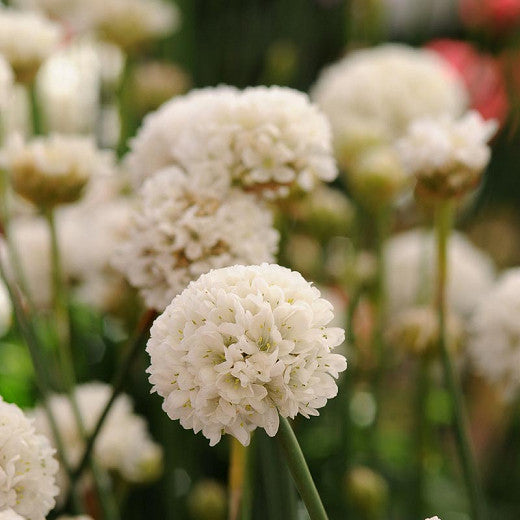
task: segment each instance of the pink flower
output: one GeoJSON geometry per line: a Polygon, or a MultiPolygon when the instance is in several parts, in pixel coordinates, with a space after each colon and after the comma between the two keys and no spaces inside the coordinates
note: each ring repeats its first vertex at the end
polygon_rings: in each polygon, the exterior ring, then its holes
{"type": "Polygon", "coordinates": [[[480,27],[497,31],[514,28],[520,21],[520,0],[460,0],[459,7],[462,20],[467,26],[480,27]]]}

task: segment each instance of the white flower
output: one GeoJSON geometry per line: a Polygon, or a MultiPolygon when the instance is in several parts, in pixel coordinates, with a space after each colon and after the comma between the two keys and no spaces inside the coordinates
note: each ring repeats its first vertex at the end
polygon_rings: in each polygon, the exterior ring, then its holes
{"type": "Polygon", "coordinates": [[[13,86],[13,73],[11,68],[9,64],[4,57],[0,53],[0,113],[9,103],[10,96],[13,86]]]}
{"type": "MultiPolygon", "coordinates": [[[[395,235],[389,240],[385,248],[386,280],[387,303],[390,314],[394,315],[410,307],[431,302],[435,293],[436,264],[435,243],[432,235],[417,229],[395,235]]],[[[461,233],[453,233],[450,239],[448,249],[448,276],[447,297],[451,310],[464,316],[468,316],[480,298],[487,293],[494,283],[495,269],[492,261],[486,254],[475,247],[461,233]]]]}
{"type": "Polygon", "coordinates": [[[438,516],[434,516],[436,517],[432,517],[425,520],[441,520],[438,516]]]}
{"type": "MultiPolygon", "coordinates": [[[[4,402],[0,396],[0,511],[12,509],[27,520],[44,520],[46,515],[55,506],[55,497],[58,493],[58,489],[55,484],[55,476],[58,470],[58,463],[54,457],[54,451],[46,437],[36,433],[33,424],[16,405],[4,402]]],[[[10,515],[13,520],[17,516],[10,515]]]]}
{"type": "Polygon", "coordinates": [[[13,510],[11,509],[7,509],[0,511],[0,520],[26,520],[21,516],[13,510]]]}
{"type": "Polygon", "coordinates": [[[172,420],[178,419],[184,428],[200,432],[215,445],[225,433],[233,435],[244,445],[249,445],[251,432],[257,427],[264,428],[269,436],[275,436],[279,425],[279,415],[293,418],[299,413],[306,417],[319,414],[317,410],[338,393],[335,379],[346,367],[345,357],[331,352],[344,340],[344,329],[327,327],[333,318],[332,305],[320,297],[320,292],[303,278],[299,273],[277,265],[263,264],[259,266],[235,266],[214,270],[202,276],[177,296],[153,325],[147,349],[152,361],[148,370],[153,390],[164,398],[163,408],[172,420]]]}
{"type": "Polygon", "coordinates": [[[515,268],[507,271],[500,277],[496,285],[482,297],[480,303],[476,308],[470,323],[470,339],[468,343],[468,355],[477,372],[491,383],[496,385],[502,392],[504,399],[511,400],[517,395],[520,388],[520,323],[518,319],[520,311],[520,268],[515,268]]]}
{"type": "Polygon", "coordinates": [[[265,193],[280,196],[287,195],[293,186],[308,192],[318,180],[331,181],[337,174],[332,153],[331,135],[327,120],[303,93],[288,88],[272,87],[255,87],[240,91],[227,86],[214,89],[203,89],[174,99],[146,118],[144,125],[132,143],[128,163],[137,178],[143,179],[164,166],[173,165],[189,168],[196,163],[210,163],[229,173],[231,182],[252,190],[261,190],[265,193]]]}
{"type": "MultiPolygon", "coordinates": [[[[158,476],[162,466],[162,449],[151,439],[145,420],[133,412],[133,404],[129,396],[123,394],[117,397],[110,410],[94,446],[94,455],[99,465],[108,470],[118,472],[123,479],[132,482],[144,482],[158,476]]],[[[83,438],[78,429],[76,420],[67,395],[55,394],[49,398],[48,402],[57,422],[58,429],[63,439],[67,456],[73,464],[77,464],[83,454],[85,446],[83,438]]],[[[112,389],[108,384],[93,382],[76,387],[75,394],[86,431],[90,434],[97,423],[98,419],[110,397],[112,389]]],[[[42,407],[37,407],[33,412],[36,430],[46,434],[51,431],[46,415],[42,407]]],[[[61,497],[68,485],[65,473],[61,472],[61,497]]]]}
{"type": "Polygon", "coordinates": [[[128,238],[115,254],[114,265],[124,273],[132,285],[138,288],[148,307],[162,311],[191,281],[213,268],[223,267],[239,263],[246,264],[272,261],[276,252],[279,236],[274,227],[270,211],[252,195],[235,188],[227,192],[224,176],[217,174],[211,182],[212,171],[201,167],[187,174],[177,168],[173,167],[159,172],[145,182],[141,190],[139,203],[128,238]]]}
{"type": "Polygon", "coordinates": [[[9,142],[9,137],[13,134],[18,134],[25,138],[32,134],[32,126],[30,100],[27,89],[21,84],[14,84],[11,90],[8,99],[8,103],[2,108],[0,105],[0,115],[1,119],[0,124],[6,142],[9,142]]]}
{"type": "Polygon", "coordinates": [[[20,81],[28,81],[33,77],[41,63],[52,53],[56,50],[63,37],[63,32],[60,25],[34,12],[20,11],[11,8],[7,8],[0,5],[0,52],[10,63],[20,81]]]}
{"type": "Polygon", "coordinates": [[[430,192],[448,195],[461,194],[477,184],[482,172],[489,162],[491,153],[487,143],[496,132],[497,124],[495,120],[485,121],[477,111],[469,111],[461,119],[455,119],[451,116],[446,115],[436,118],[426,118],[417,120],[411,123],[407,134],[395,144],[406,170],[412,175],[416,175],[419,185],[430,192]]]}
{"type": "Polygon", "coordinates": [[[331,120],[336,149],[340,163],[348,163],[351,155],[368,143],[390,143],[405,133],[410,122],[420,117],[448,114],[456,116],[463,112],[466,102],[466,92],[461,82],[443,61],[431,51],[393,44],[387,44],[374,48],[356,51],[324,70],[313,89],[312,97],[331,120]]]}

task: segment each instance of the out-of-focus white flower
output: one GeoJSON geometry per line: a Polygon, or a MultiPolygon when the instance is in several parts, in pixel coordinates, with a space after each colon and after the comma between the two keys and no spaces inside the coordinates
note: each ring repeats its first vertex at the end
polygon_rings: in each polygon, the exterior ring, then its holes
{"type": "MultiPolygon", "coordinates": [[[[58,470],[58,463],[54,457],[54,452],[47,437],[36,433],[33,424],[16,405],[7,403],[0,396],[0,511],[11,509],[19,515],[28,520],[44,520],[47,514],[55,506],[55,498],[58,492],[55,482],[55,476],[58,470]]],[[[17,516],[6,517],[14,520],[17,516]]]]}
{"type": "Polygon", "coordinates": [[[441,520],[438,516],[434,516],[436,517],[432,517],[425,520],[441,520]]]}
{"type": "Polygon", "coordinates": [[[447,115],[459,116],[466,107],[466,94],[463,84],[443,61],[431,51],[393,44],[387,44],[379,47],[354,52],[324,70],[313,89],[312,96],[331,121],[338,161],[347,170],[353,157],[366,146],[373,144],[390,144],[405,133],[411,121],[421,117],[447,115]]]}
{"type": "Polygon", "coordinates": [[[114,44],[104,41],[93,41],[92,45],[97,55],[100,66],[101,83],[104,90],[113,94],[117,88],[121,80],[125,65],[126,57],[120,47],[114,44]]]}
{"type": "MultiPolygon", "coordinates": [[[[162,466],[162,450],[151,438],[145,420],[133,412],[133,404],[129,396],[123,394],[117,397],[110,410],[94,446],[94,455],[99,465],[108,470],[118,472],[123,479],[132,482],[143,482],[152,480],[160,474],[162,466]]],[[[55,394],[49,398],[48,402],[56,419],[58,429],[64,442],[66,453],[72,464],[77,464],[83,454],[85,446],[82,435],[78,429],[76,420],[67,395],[55,394]]],[[[75,394],[87,434],[92,432],[111,394],[112,388],[108,385],[97,381],[76,387],[75,394]]],[[[40,405],[33,412],[36,430],[45,433],[51,432],[50,426],[44,411],[40,405]]],[[[68,484],[66,474],[61,470],[60,475],[62,497],[68,484]]]]}
{"type": "Polygon", "coordinates": [[[99,113],[101,74],[101,68],[98,56],[92,44],[88,42],[77,42],[54,54],[43,64],[38,73],[37,82],[39,105],[44,126],[47,132],[74,133],[94,133],[98,121],[99,113]]]}
{"type": "Polygon", "coordinates": [[[42,62],[56,50],[63,37],[63,31],[60,25],[36,13],[4,7],[0,5],[0,53],[9,61],[15,72],[17,79],[22,82],[30,82],[42,62]]]}
{"type": "Polygon", "coordinates": [[[407,134],[396,143],[396,147],[406,170],[417,178],[417,185],[420,192],[440,196],[452,196],[461,195],[478,184],[482,172],[489,162],[491,153],[487,143],[497,130],[497,122],[493,120],[485,121],[477,111],[470,111],[457,120],[447,115],[436,118],[427,118],[414,121],[410,126],[407,134]]]}
{"type": "Polygon", "coordinates": [[[520,324],[518,317],[520,310],[520,268],[515,268],[507,271],[500,277],[496,285],[482,297],[480,303],[476,308],[470,323],[470,339],[467,346],[469,358],[478,373],[501,390],[504,399],[510,400],[517,396],[520,388],[520,324]]]}
{"type": "Polygon", "coordinates": [[[214,270],[202,276],[177,296],[153,325],[147,349],[152,361],[148,370],[153,390],[164,398],[163,408],[172,420],[178,419],[184,428],[200,432],[215,445],[224,433],[232,434],[244,445],[249,445],[251,433],[256,427],[264,428],[269,436],[275,436],[279,426],[279,414],[286,417],[318,415],[318,409],[338,393],[335,379],[346,367],[345,358],[332,350],[344,341],[344,329],[327,327],[333,318],[332,305],[320,297],[320,292],[303,278],[299,273],[277,265],[263,264],[259,266],[235,266],[214,270]]]}
{"type": "Polygon", "coordinates": [[[338,175],[333,158],[330,128],[324,115],[311,103],[305,94],[291,89],[278,87],[254,87],[239,91],[230,87],[220,87],[213,89],[198,90],[182,97],[177,97],[146,118],[144,125],[132,143],[128,163],[136,177],[143,179],[164,166],[174,165],[189,168],[196,163],[211,163],[229,173],[230,181],[250,190],[261,191],[267,195],[286,196],[293,187],[309,192],[318,180],[331,181],[338,175]]]}
{"type": "Polygon", "coordinates": [[[140,199],[127,240],[122,244],[114,258],[114,265],[124,273],[132,285],[138,288],[148,307],[162,311],[190,282],[211,269],[240,263],[247,264],[273,260],[276,252],[279,236],[273,225],[272,213],[252,195],[233,188],[226,194],[225,177],[216,172],[214,183],[209,180],[213,172],[202,167],[187,174],[174,166],[159,172],[146,181],[140,193],[140,199]],[[224,193],[221,187],[224,179],[224,193]]]}
{"type": "MultiPolygon", "coordinates": [[[[394,315],[408,308],[431,302],[435,290],[436,268],[435,244],[433,236],[420,230],[413,230],[393,236],[385,246],[386,284],[388,311],[394,315]]],[[[461,233],[454,233],[450,239],[448,249],[448,274],[447,297],[451,310],[465,317],[469,315],[480,298],[488,292],[494,283],[495,269],[492,261],[486,254],[475,247],[461,233]]]]}
{"type": "Polygon", "coordinates": [[[92,138],[69,135],[53,134],[47,137],[37,137],[25,144],[18,136],[14,136],[7,145],[1,162],[11,176],[12,183],[15,191],[28,200],[41,207],[52,207],[58,204],[73,202],[79,198],[90,178],[99,175],[106,175],[111,172],[113,157],[109,152],[98,150],[92,138]]]}
{"type": "Polygon", "coordinates": [[[11,89],[7,104],[3,108],[0,108],[0,115],[1,119],[0,123],[5,141],[9,143],[9,136],[17,134],[25,138],[32,134],[32,127],[30,101],[26,87],[20,84],[15,84],[11,89]]]}
{"type": "Polygon", "coordinates": [[[0,511],[0,520],[26,520],[21,516],[13,510],[11,509],[7,509],[0,511]]]}
{"type": "Polygon", "coordinates": [[[13,84],[13,73],[11,68],[9,64],[0,53],[0,111],[4,109],[6,105],[8,105],[13,84]]]}

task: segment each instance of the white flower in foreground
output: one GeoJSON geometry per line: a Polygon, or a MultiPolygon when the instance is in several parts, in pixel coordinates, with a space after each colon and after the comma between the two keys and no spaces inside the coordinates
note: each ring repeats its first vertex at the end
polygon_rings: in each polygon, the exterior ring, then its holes
{"type": "Polygon", "coordinates": [[[131,284],[138,288],[148,307],[162,311],[190,282],[211,269],[237,264],[248,264],[272,261],[277,250],[279,236],[273,225],[272,213],[252,195],[235,188],[226,193],[222,191],[221,181],[226,178],[217,174],[215,183],[208,180],[212,172],[205,169],[198,169],[188,174],[174,167],[159,172],[145,182],[141,190],[139,203],[127,239],[118,250],[114,258],[114,266],[126,275],[131,284]]]}
{"type": "Polygon", "coordinates": [[[256,427],[264,428],[269,436],[275,436],[279,425],[279,414],[286,417],[318,415],[318,409],[338,393],[335,379],[346,367],[346,359],[332,350],[344,341],[344,329],[327,327],[333,318],[332,305],[320,297],[320,292],[303,278],[299,273],[277,265],[262,264],[258,266],[235,266],[211,271],[189,285],[153,324],[147,350],[151,358],[149,371],[153,390],[164,398],[163,408],[172,420],[178,419],[184,428],[200,432],[215,445],[225,433],[233,435],[244,445],[249,445],[251,433],[256,427]]]}
{"type": "MultiPolygon", "coordinates": [[[[55,506],[55,497],[58,493],[58,489],[55,484],[55,476],[58,470],[58,463],[54,457],[54,451],[46,437],[36,433],[33,424],[16,405],[4,402],[0,396],[0,511],[12,509],[27,520],[44,520],[46,515],[55,506]]],[[[16,516],[11,515],[5,518],[15,520],[16,516]]]]}
{"type": "Polygon", "coordinates": [[[497,130],[497,124],[495,120],[485,121],[477,111],[470,111],[458,120],[446,115],[438,118],[425,118],[412,122],[406,135],[396,143],[396,147],[406,170],[417,178],[417,186],[421,193],[450,197],[463,194],[478,184],[482,173],[489,161],[491,153],[487,143],[497,130]]]}
{"type": "Polygon", "coordinates": [[[520,268],[515,268],[507,271],[500,277],[495,287],[483,296],[472,317],[470,324],[470,339],[468,343],[468,354],[476,371],[491,383],[497,386],[502,392],[504,399],[511,400],[517,395],[520,388],[520,322],[517,318],[520,314],[520,268]]]}
{"type": "Polygon", "coordinates": [[[26,520],[21,516],[13,510],[11,509],[7,509],[0,511],[0,520],[26,520]]]}
{"type": "MultiPolygon", "coordinates": [[[[133,403],[128,395],[122,393],[116,400],[111,408],[95,443],[94,454],[99,465],[108,470],[118,472],[123,479],[132,482],[144,482],[155,479],[160,473],[162,468],[162,451],[160,446],[154,442],[149,433],[145,419],[133,412],[133,403]]],[[[67,455],[73,464],[77,464],[83,453],[85,446],[68,398],[61,394],[55,394],[49,398],[49,404],[56,419],[57,425],[63,439],[67,455]]],[[[93,382],[76,387],[75,393],[86,431],[92,433],[98,419],[110,397],[112,389],[108,384],[93,382]]],[[[48,434],[51,430],[43,408],[38,406],[33,412],[36,430],[48,434]]],[[[62,470],[60,474],[61,486],[61,497],[68,485],[66,475],[62,470]]]]}
{"type": "Polygon", "coordinates": [[[391,143],[405,133],[410,122],[420,117],[448,114],[455,116],[462,114],[466,104],[466,93],[463,85],[447,65],[431,51],[393,44],[387,44],[382,46],[353,52],[337,63],[330,66],[323,71],[312,91],[312,96],[331,121],[338,160],[344,167],[348,167],[352,156],[367,145],[391,143]]]}
{"type": "Polygon", "coordinates": [[[7,145],[3,159],[4,167],[10,173],[14,190],[28,200],[41,207],[52,207],[58,204],[74,202],[80,197],[86,185],[91,177],[110,173],[112,165],[112,156],[109,152],[100,150],[96,146],[93,139],[89,137],[54,134],[47,137],[37,137],[25,143],[15,135],[7,145]]]}
{"type": "MultiPolygon", "coordinates": [[[[386,286],[388,309],[392,316],[404,310],[420,304],[431,303],[435,293],[436,265],[435,242],[432,235],[417,229],[395,235],[388,241],[385,249],[386,269],[386,286]]],[[[463,316],[468,316],[481,297],[488,293],[494,282],[495,270],[492,260],[468,241],[461,233],[453,233],[450,239],[448,249],[448,276],[447,297],[451,310],[463,316]]]]}
{"type": "Polygon", "coordinates": [[[190,169],[193,164],[210,163],[229,173],[231,182],[250,190],[260,191],[271,196],[286,196],[293,187],[309,192],[318,180],[333,181],[337,174],[332,152],[331,134],[328,122],[323,114],[311,103],[305,94],[292,89],[277,87],[254,87],[239,91],[230,87],[219,87],[215,89],[203,89],[174,99],[146,118],[143,126],[132,143],[128,163],[135,175],[141,179],[166,166],[175,165],[190,169]]]}
{"type": "Polygon", "coordinates": [[[63,31],[60,25],[36,13],[4,7],[0,5],[0,52],[11,64],[19,81],[26,82],[31,80],[42,62],[55,51],[63,38],[63,31]]]}

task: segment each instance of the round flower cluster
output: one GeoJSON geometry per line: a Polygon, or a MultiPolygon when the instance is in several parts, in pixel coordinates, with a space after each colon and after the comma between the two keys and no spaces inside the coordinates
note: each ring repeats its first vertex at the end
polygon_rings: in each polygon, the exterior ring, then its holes
{"type": "MultiPolygon", "coordinates": [[[[385,248],[386,280],[386,290],[389,313],[393,315],[416,305],[430,302],[435,291],[436,266],[435,245],[433,236],[420,230],[411,230],[394,236],[387,243],[385,248]]],[[[461,233],[454,233],[450,239],[448,249],[448,274],[447,297],[451,310],[465,317],[469,315],[481,297],[488,292],[494,283],[495,269],[492,260],[484,253],[476,248],[461,233]]]]}
{"type": "MultiPolygon", "coordinates": [[[[131,399],[125,393],[117,397],[107,416],[94,446],[94,455],[99,465],[108,470],[118,472],[122,478],[130,482],[144,482],[155,479],[162,470],[162,449],[150,436],[145,420],[133,412],[133,405],[131,399]]],[[[73,464],[77,464],[86,448],[68,397],[59,393],[49,397],[48,403],[56,420],[57,426],[63,440],[67,458],[73,464]]],[[[87,434],[91,433],[111,395],[112,388],[105,383],[93,382],[78,386],[75,391],[75,395],[87,434]]],[[[42,407],[37,407],[33,412],[36,430],[46,434],[52,430],[42,407]]],[[[68,485],[67,477],[64,471],[60,471],[60,488],[62,497],[68,485]]]]}
{"type": "Polygon", "coordinates": [[[10,63],[14,70],[18,80],[22,82],[28,82],[32,80],[40,65],[51,53],[55,51],[63,37],[63,32],[59,24],[53,22],[34,12],[20,11],[0,6],[0,52],[10,63]]]}
{"type": "Polygon", "coordinates": [[[366,146],[392,142],[406,131],[410,122],[420,117],[450,114],[456,116],[463,112],[466,102],[466,93],[462,83],[440,57],[431,51],[393,44],[382,46],[352,53],[323,71],[312,92],[313,98],[331,121],[337,157],[342,166],[348,170],[353,156],[366,146]]]}
{"type": "Polygon", "coordinates": [[[477,111],[470,111],[458,120],[445,116],[435,119],[426,118],[415,121],[410,125],[407,135],[395,144],[406,170],[417,178],[417,190],[419,194],[444,197],[460,196],[476,186],[480,180],[482,172],[489,162],[491,153],[487,143],[496,132],[497,124],[494,120],[485,121],[477,111]]]}
{"type": "Polygon", "coordinates": [[[276,252],[279,237],[273,226],[272,214],[254,196],[236,188],[222,193],[222,175],[217,175],[214,183],[207,179],[212,173],[203,167],[187,174],[174,166],[157,173],[146,181],[140,192],[140,204],[136,211],[128,239],[119,247],[114,259],[114,265],[126,275],[132,285],[139,289],[148,307],[162,311],[191,281],[211,269],[236,264],[247,264],[272,261],[276,252]]]}
{"type": "Polygon", "coordinates": [[[279,415],[293,418],[299,413],[306,417],[318,414],[318,409],[338,393],[335,379],[346,367],[345,358],[332,350],[344,341],[344,329],[327,327],[333,318],[332,305],[320,297],[320,292],[298,273],[277,265],[262,264],[258,266],[235,266],[214,270],[200,277],[175,298],[153,325],[147,349],[152,361],[148,370],[153,390],[164,398],[163,408],[172,420],[178,419],[184,428],[200,432],[215,445],[225,433],[233,435],[244,445],[249,445],[252,430],[258,427],[264,428],[269,436],[275,436],[279,426],[279,415]]]}
{"type": "Polygon", "coordinates": [[[504,399],[511,400],[517,396],[520,389],[520,326],[517,315],[520,311],[520,267],[508,270],[500,277],[495,287],[482,298],[473,315],[470,324],[470,339],[468,345],[468,354],[476,370],[486,379],[497,386],[501,391],[504,399]]]}
{"type": "Polygon", "coordinates": [[[74,202],[80,197],[86,185],[91,177],[110,173],[112,156],[109,152],[98,150],[92,138],[54,134],[47,137],[37,137],[25,144],[16,136],[8,143],[3,160],[4,166],[10,173],[14,189],[25,198],[40,207],[47,208],[60,204],[74,202]]]}
{"type": "Polygon", "coordinates": [[[331,135],[329,125],[324,115],[312,105],[305,94],[291,89],[278,87],[253,87],[241,91],[224,86],[194,91],[184,97],[177,97],[146,118],[144,125],[132,143],[128,163],[135,175],[141,179],[165,166],[176,165],[188,169],[195,164],[210,163],[216,168],[228,172],[229,182],[271,196],[286,196],[293,188],[309,192],[318,180],[331,181],[337,174],[332,152],[331,135]]]}
{"type": "Polygon", "coordinates": [[[11,514],[6,514],[6,519],[13,520],[19,515],[28,520],[44,520],[47,514],[55,506],[55,497],[58,493],[58,489],[55,483],[55,476],[58,470],[58,463],[54,457],[54,451],[46,437],[36,433],[33,424],[16,405],[7,403],[0,398],[0,511],[13,510],[11,514]]]}

